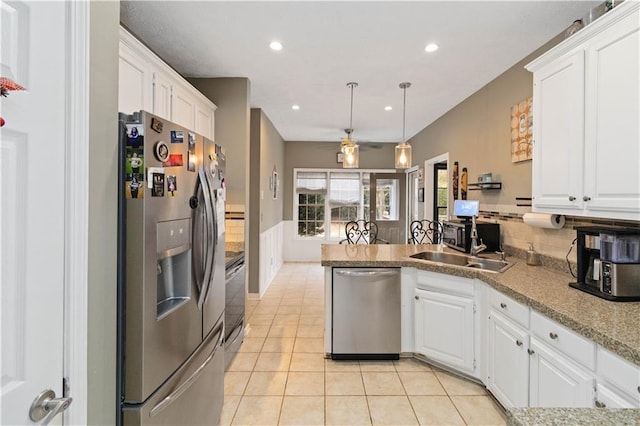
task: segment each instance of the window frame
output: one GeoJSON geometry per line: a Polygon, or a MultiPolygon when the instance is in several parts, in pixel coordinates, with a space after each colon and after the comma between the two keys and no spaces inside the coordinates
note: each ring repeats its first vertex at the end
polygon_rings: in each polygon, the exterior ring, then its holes
{"type": "Polygon", "coordinates": [[[355,169],[333,168],[293,168],[293,174],[292,197],[292,220],[294,223],[294,240],[309,241],[316,241],[339,242],[341,237],[331,237],[331,208],[329,195],[331,182],[330,173],[358,173],[360,178],[361,191],[360,204],[359,208],[364,212],[364,200],[362,186],[363,178],[363,174],[368,173],[395,173],[396,169],[355,169]],[[298,234],[298,225],[299,221],[298,214],[299,200],[297,190],[297,177],[299,172],[320,172],[326,174],[327,184],[327,194],[324,201],[324,216],[325,236],[302,236],[298,234]]]}

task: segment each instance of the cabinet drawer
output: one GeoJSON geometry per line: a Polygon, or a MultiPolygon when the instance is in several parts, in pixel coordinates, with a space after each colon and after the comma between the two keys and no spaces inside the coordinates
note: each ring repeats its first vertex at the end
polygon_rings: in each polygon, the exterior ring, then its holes
{"type": "Polygon", "coordinates": [[[529,307],[520,303],[501,293],[495,290],[491,289],[490,294],[490,304],[496,311],[516,322],[525,328],[529,328],[529,307]]]}
{"type": "Polygon", "coordinates": [[[634,401],[636,407],[640,406],[640,367],[633,364],[608,351],[598,346],[597,352],[598,376],[599,381],[604,381],[612,385],[620,390],[634,401]]]}
{"type": "Polygon", "coordinates": [[[550,319],[533,310],[531,313],[531,331],[543,341],[550,346],[568,355],[575,360],[592,370],[595,370],[595,361],[596,345],[591,341],[583,337],[550,319]]]}

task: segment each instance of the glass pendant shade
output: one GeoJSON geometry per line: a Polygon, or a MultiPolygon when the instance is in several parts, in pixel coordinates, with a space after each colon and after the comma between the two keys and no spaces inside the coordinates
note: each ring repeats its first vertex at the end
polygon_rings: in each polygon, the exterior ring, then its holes
{"type": "Polygon", "coordinates": [[[351,141],[350,143],[343,146],[343,168],[359,168],[359,146],[351,141]]]}
{"type": "Polygon", "coordinates": [[[398,144],[395,148],[395,169],[405,169],[411,167],[412,159],[412,149],[410,144],[405,142],[398,144]]]}

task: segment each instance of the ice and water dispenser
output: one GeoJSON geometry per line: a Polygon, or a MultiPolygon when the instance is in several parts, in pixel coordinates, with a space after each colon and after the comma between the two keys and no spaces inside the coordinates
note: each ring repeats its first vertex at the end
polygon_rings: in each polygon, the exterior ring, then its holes
{"type": "Polygon", "coordinates": [[[157,223],[157,320],[162,319],[191,298],[191,279],[192,275],[191,262],[191,238],[190,219],[181,219],[177,220],[167,221],[157,223]]]}
{"type": "Polygon", "coordinates": [[[636,229],[601,227],[577,227],[578,282],[570,285],[609,300],[620,301],[629,301],[640,300],[640,230],[636,229]]]}

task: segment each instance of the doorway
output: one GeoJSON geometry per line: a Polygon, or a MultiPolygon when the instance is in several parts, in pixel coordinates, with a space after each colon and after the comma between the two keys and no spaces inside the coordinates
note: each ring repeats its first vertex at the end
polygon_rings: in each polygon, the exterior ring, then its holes
{"type": "Polygon", "coordinates": [[[370,177],[370,220],[375,222],[378,227],[378,237],[387,241],[392,244],[406,244],[406,173],[372,173],[370,177]]]}
{"type": "Polygon", "coordinates": [[[425,202],[424,206],[425,210],[424,218],[431,220],[438,220],[440,221],[449,219],[449,207],[451,204],[451,191],[449,191],[449,183],[451,180],[450,171],[447,166],[449,163],[449,154],[448,152],[432,158],[425,161],[425,170],[424,174],[425,180],[425,202]]]}

